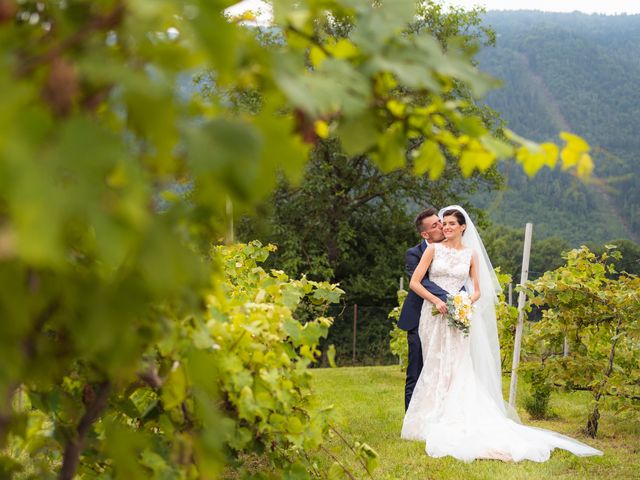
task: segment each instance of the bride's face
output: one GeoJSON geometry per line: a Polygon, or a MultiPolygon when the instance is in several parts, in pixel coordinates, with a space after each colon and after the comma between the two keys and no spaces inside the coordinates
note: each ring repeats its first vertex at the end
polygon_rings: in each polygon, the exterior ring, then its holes
{"type": "Polygon", "coordinates": [[[462,235],[466,226],[460,224],[457,218],[453,216],[447,216],[443,218],[443,233],[446,239],[454,240],[460,238],[462,235]]]}

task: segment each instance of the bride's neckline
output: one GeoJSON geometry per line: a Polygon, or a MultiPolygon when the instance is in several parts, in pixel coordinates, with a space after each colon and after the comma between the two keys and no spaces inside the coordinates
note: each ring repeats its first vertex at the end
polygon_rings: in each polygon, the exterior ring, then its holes
{"type": "Polygon", "coordinates": [[[461,247],[459,248],[448,246],[444,241],[437,244],[440,245],[448,250],[458,251],[462,251],[466,249],[467,248],[463,245],[459,246],[461,247]]]}

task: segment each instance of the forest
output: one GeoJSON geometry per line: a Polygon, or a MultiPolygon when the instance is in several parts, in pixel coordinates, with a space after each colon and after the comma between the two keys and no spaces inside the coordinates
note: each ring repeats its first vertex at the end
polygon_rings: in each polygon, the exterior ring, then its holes
{"type": "Polygon", "coordinates": [[[640,109],[640,92],[637,87],[637,79],[640,75],[640,16],[620,16],[588,15],[576,12],[569,14],[518,11],[514,12],[489,12],[483,16],[484,25],[496,30],[496,44],[480,51],[478,58],[481,68],[503,81],[501,88],[493,90],[486,97],[487,104],[498,111],[509,127],[539,141],[550,139],[560,128],[583,136],[590,142],[596,167],[593,182],[588,185],[577,182],[563,171],[545,169],[530,181],[518,169],[505,167],[501,169],[507,180],[508,188],[474,197],[479,205],[488,210],[494,222],[521,228],[527,220],[534,223],[534,235],[539,238],[558,236],[575,248],[583,243],[602,243],[619,237],[638,241],[640,234],[640,190],[638,186],[640,143],[636,130],[640,109]]]}

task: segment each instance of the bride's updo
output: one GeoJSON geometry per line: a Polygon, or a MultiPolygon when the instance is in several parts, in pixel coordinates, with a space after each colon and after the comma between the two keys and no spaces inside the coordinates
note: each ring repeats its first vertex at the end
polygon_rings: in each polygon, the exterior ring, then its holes
{"type": "Polygon", "coordinates": [[[465,229],[463,230],[462,235],[464,235],[464,231],[466,230],[466,221],[465,217],[463,213],[456,209],[449,209],[444,212],[442,216],[443,219],[448,216],[453,216],[456,218],[459,225],[465,225],[465,229]]]}

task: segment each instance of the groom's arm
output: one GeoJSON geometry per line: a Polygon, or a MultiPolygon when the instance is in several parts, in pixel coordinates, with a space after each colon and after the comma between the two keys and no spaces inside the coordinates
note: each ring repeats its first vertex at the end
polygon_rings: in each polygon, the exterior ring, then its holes
{"type": "MultiPolygon", "coordinates": [[[[407,250],[405,258],[405,264],[407,275],[411,278],[420,260],[421,256],[418,249],[410,248],[412,249],[407,250]]],[[[446,303],[448,292],[443,289],[435,283],[429,280],[428,276],[426,274],[420,283],[431,293],[439,298],[446,303]]]]}

